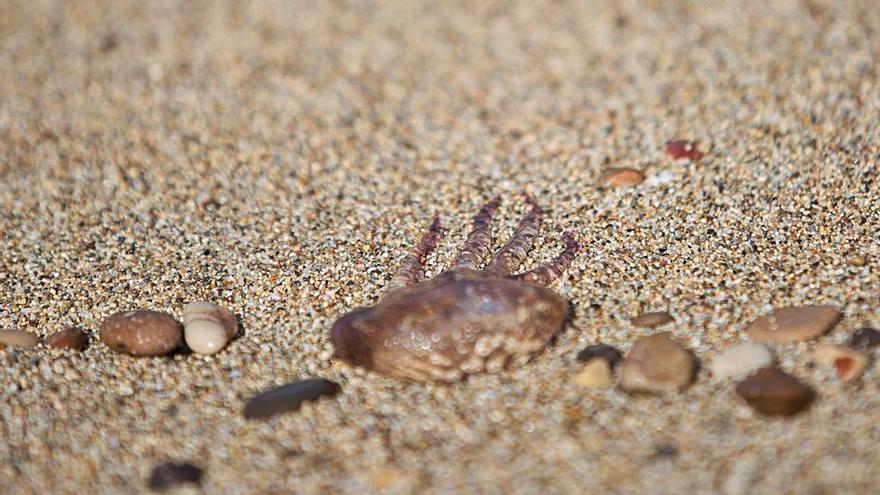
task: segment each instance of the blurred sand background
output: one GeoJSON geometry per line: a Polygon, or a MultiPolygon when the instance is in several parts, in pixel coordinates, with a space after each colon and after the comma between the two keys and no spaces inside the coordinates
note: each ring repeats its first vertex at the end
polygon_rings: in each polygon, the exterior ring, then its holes
{"type": "Polygon", "coordinates": [[[704,362],[743,337],[743,325],[773,307],[800,303],[836,304],[846,317],[823,342],[843,342],[855,328],[880,324],[880,205],[877,176],[880,159],[880,7],[876,1],[366,2],[0,1],[0,325],[45,335],[73,323],[96,333],[103,317],[137,306],[179,314],[191,299],[212,299],[239,314],[246,332],[219,355],[138,359],[114,353],[96,341],[83,353],[64,354],[40,349],[0,351],[0,493],[142,493],[154,464],[185,459],[205,469],[202,487],[184,486],[178,493],[870,493],[880,490],[880,391],[876,367],[856,385],[842,386],[827,369],[810,365],[814,342],[775,349],[783,367],[816,388],[820,398],[808,412],[791,420],[758,418],[731,390],[702,371],[696,384],[680,395],[635,398],[615,389],[585,391],[570,382],[579,349],[598,340],[626,350],[642,331],[627,322],[642,311],[668,309],[677,320],[667,327],[704,362]],[[495,243],[511,233],[522,207],[517,190],[529,190],[550,212],[532,264],[558,252],[558,230],[574,230],[586,248],[555,289],[573,301],[574,321],[553,346],[524,367],[446,387],[395,382],[330,360],[329,326],[340,313],[376,301],[398,262],[436,211],[451,230],[429,263],[430,274],[439,272],[466,235],[469,218],[493,192],[505,193],[495,243]],[[266,388],[311,375],[339,381],[343,393],[266,422],[247,422],[240,413],[245,399],[266,388]],[[643,168],[649,180],[633,189],[607,190],[595,184],[605,167],[643,168]],[[695,163],[673,163],[662,152],[666,139],[698,139],[707,156],[695,163]],[[868,259],[860,268],[846,263],[853,254],[868,259]]]}

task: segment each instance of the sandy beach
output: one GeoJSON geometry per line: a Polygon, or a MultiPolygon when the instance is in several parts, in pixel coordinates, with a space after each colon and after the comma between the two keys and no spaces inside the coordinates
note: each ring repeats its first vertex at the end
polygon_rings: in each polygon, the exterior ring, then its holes
{"type": "Polygon", "coordinates": [[[873,366],[849,384],[813,359],[818,344],[847,342],[857,329],[880,326],[880,85],[880,9],[875,1],[430,1],[82,2],[0,0],[0,327],[46,336],[72,324],[88,330],[91,344],[82,352],[33,347],[0,349],[0,492],[7,494],[82,493],[147,493],[155,465],[187,461],[202,470],[201,484],[176,484],[165,493],[286,493],[566,494],[573,493],[863,494],[880,492],[880,368],[873,366]],[[447,385],[402,382],[334,360],[329,328],[340,314],[377,302],[402,259],[438,212],[448,232],[427,262],[428,277],[444,271],[467,235],[471,217],[495,193],[504,196],[493,230],[496,248],[512,234],[524,209],[523,189],[545,207],[547,217],[526,268],[548,261],[559,252],[561,231],[573,231],[584,249],[552,289],[571,301],[575,316],[551,345],[524,366],[447,385]],[[811,408],[791,418],[762,417],[734,393],[734,381],[713,378],[706,365],[723,350],[746,339],[747,323],[777,307],[832,305],[844,315],[831,332],[813,340],[770,347],[780,367],[816,390],[811,408]],[[187,352],[139,358],[115,352],[97,340],[102,321],[117,311],[151,308],[181,318],[184,304],[208,300],[234,311],[244,329],[225,350],[207,357],[187,352]],[[575,357],[588,344],[605,343],[627,353],[636,338],[666,330],[701,361],[695,383],[678,394],[634,395],[613,386],[586,390],[571,380],[583,365],[575,357]],[[256,393],[302,378],[325,378],[339,384],[339,393],[266,420],[245,419],[243,405],[256,393]],[[637,168],[645,181],[630,187],[609,187],[600,180],[609,168],[637,168]],[[672,160],[664,149],[673,138],[699,141],[700,160],[672,160]],[[634,327],[630,319],[648,311],[668,311],[674,320],[655,330],[634,327]]]}

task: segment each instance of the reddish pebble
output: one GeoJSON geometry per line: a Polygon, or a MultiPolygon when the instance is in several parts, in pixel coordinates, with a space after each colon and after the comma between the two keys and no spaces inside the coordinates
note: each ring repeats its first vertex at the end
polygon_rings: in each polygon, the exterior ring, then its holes
{"type": "Polygon", "coordinates": [[[85,331],[79,328],[70,326],[49,336],[44,340],[44,344],[49,348],[56,349],[67,349],[81,351],[88,345],[88,337],[85,331]]]}
{"type": "Polygon", "coordinates": [[[666,151],[669,156],[675,160],[684,159],[695,161],[699,159],[704,155],[697,149],[698,143],[697,141],[680,140],[671,140],[666,143],[666,151]]]}
{"type": "Polygon", "coordinates": [[[119,312],[109,317],[103,322],[99,336],[101,341],[115,351],[137,356],[155,356],[168,354],[176,349],[182,341],[182,325],[171,316],[165,313],[145,310],[119,312]]]}
{"type": "Polygon", "coordinates": [[[817,362],[827,366],[833,366],[839,379],[846,381],[853,381],[863,374],[867,368],[869,363],[869,359],[868,355],[859,351],[845,346],[832,344],[823,344],[818,347],[814,354],[817,362]]]}

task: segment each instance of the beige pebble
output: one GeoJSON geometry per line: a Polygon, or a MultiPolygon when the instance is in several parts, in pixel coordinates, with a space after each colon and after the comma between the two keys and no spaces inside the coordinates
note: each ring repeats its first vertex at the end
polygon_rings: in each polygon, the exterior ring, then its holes
{"type": "Polygon", "coordinates": [[[823,365],[835,367],[837,376],[844,381],[851,381],[856,379],[863,374],[867,368],[870,360],[866,354],[851,348],[845,346],[832,344],[823,344],[816,349],[814,356],[817,362],[823,365]]]}
{"type": "Polygon", "coordinates": [[[581,387],[588,388],[597,388],[606,386],[610,384],[612,380],[611,366],[607,359],[596,358],[588,361],[576,375],[572,378],[572,382],[581,387]]]}
{"type": "Polygon", "coordinates": [[[761,316],[752,322],[745,328],[751,339],[761,342],[769,342],[781,344],[809,340],[816,338],[828,332],[841,318],[840,312],[832,306],[797,306],[778,309],[769,314],[761,316]]]}
{"type": "Polygon", "coordinates": [[[653,312],[644,313],[631,320],[632,325],[637,327],[652,328],[663,325],[672,321],[673,319],[669,313],[664,311],[659,311],[653,312]]]}
{"type": "Polygon", "coordinates": [[[237,332],[238,324],[235,315],[226,309],[210,302],[198,301],[187,304],[184,308],[183,313],[185,342],[195,352],[201,354],[214,354],[224,348],[237,332]]]}
{"type": "Polygon", "coordinates": [[[0,330],[0,349],[3,349],[7,347],[12,347],[25,348],[34,347],[39,341],[38,337],[34,334],[26,331],[18,330],[0,330]]]}
{"type": "Polygon", "coordinates": [[[772,365],[774,361],[774,357],[768,348],[762,344],[755,342],[744,342],[735,345],[725,350],[714,359],[709,366],[713,376],[719,379],[733,378],[738,379],[743,378],[760,369],[772,365]]]}
{"type": "Polygon", "coordinates": [[[625,390],[632,392],[663,393],[672,392],[684,389],[693,381],[696,365],[694,358],[686,349],[672,339],[670,332],[660,332],[637,341],[625,358],[622,364],[621,379],[620,386],[625,390]]]}
{"type": "Polygon", "coordinates": [[[645,178],[644,174],[638,170],[630,168],[608,168],[599,176],[598,183],[601,185],[606,185],[615,188],[632,187],[642,183],[645,178]]]}
{"type": "Polygon", "coordinates": [[[181,323],[166,313],[146,310],[136,310],[116,313],[105,320],[102,324],[99,337],[102,342],[115,351],[137,356],[155,356],[168,354],[178,348],[182,339],[181,323]]]}
{"type": "Polygon", "coordinates": [[[847,258],[847,262],[850,266],[859,267],[864,267],[867,263],[867,258],[862,255],[855,254],[851,255],[847,258]]]}
{"type": "Polygon", "coordinates": [[[45,338],[44,343],[48,348],[55,349],[68,349],[81,351],[88,345],[88,337],[85,331],[79,328],[70,326],[45,338]]]}

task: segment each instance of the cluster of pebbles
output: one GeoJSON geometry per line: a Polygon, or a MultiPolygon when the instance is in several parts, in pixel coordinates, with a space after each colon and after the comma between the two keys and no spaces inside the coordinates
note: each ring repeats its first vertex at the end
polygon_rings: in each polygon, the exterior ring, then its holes
{"type": "MultiPolygon", "coordinates": [[[[734,391],[758,412],[773,416],[791,416],[803,410],[815,399],[816,393],[810,386],[776,366],[776,359],[768,345],[784,346],[813,340],[829,332],[841,319],[840,311],[830,306],[798,306],[778,309],[754,320],[746,326],[745,333],[751,340],[736,344],[724,350],[711,361],[708,368],[716,380],[738,380],[734,391]]],[[[604,387],[613,384],[615,367],[620,367],[619,387],[627,392],[661,394],[683,390],[692,384],[696,377],[699,361],[690,351],[674,340],[669,332],[660,332],[638,339],[624,358],[616,348],[602,344],[588,346],[577,357],[584,365],[571,379],[578,385],[588,388],[604,387]]],[[[880,332],[866,327],[853,334],[849,345],[823,344],[814,348],[815,363],[833,368],[840,381],[849,382],[858,379],[869,365],[870,357],[865,351],[880,341],[880,332]]],[[[654,328],[673,321],[672,316],[665,312],[644,313],[632,320],[634,326],[654,328]]]]}
{"type": "MultiPolygon", "coordinates": [[[[716,356],[707,366],[716,380],[738,380],[734,390],[750,406],[760,413],[771,416],[791,416],[805,409],[817,395],[811,387],[776,366],[776,360],[768,345],[784,345],[813,340],[829,332],[841,318],[841,314],[831,306],[798,306],[778,309],[756,319],[747,325],[745,332],[751,340],[733,345],[716,356]]],[[[695,381],[699,365],[697,357],[673,338],[671,333],[663,331],[639,338],[624,357],[618,349],[606,344],[590,344],[578,354],[577,359],[583,366],[571,377],[574,383],[585,388],[601,388],[615,383],[615,369],[619,368],[619,387],[628,393],[663,394],[683,391],[695,381]]],[[[249,419],[265,419],[281,413],[296,411],[305,402],[336,394],[340,389],[339,385],[326,379],[311,378],[294,382],[257,394],[246,403],[242,414],[249,419]]],[[[864,350],[880,342],[880,332],[865,327],[854,334],[849,345],[824,344],[817,347],[814,354],[816,363],[834,368],[839,379],[845,382],[853,381],[864,373],[871,359],[864,350]]],[[[633,326],[653,329],[675,320],[667,311],[644,313],[632,320],[633,326]]]]}
{"type": "MultiPolygon", "coordinates": [[[[187,304],[183,309],[183,324],[167,313],[149,310],[134,310],[115,313],[104,320],[99,331],[99,340],[114,351],[135,356],[160,356],[169,354],[179,349],[184,341],[189,349],[198,354],[208,355],[216,353],[223,349],[237,334],[239,326],[235,315],[228,310],[211,302],[199,301],[187,304]]],[[[87,347],[89,340],[87,332],[77,327],[68,327],[44,338],[43,343],[47,348],[81,351],[87,347]]],[[[0,335],[0,349],[7,347],[29,348],[39,344],[40,340],[35,334],[20,330],[1,330],[0,335]]]]}

